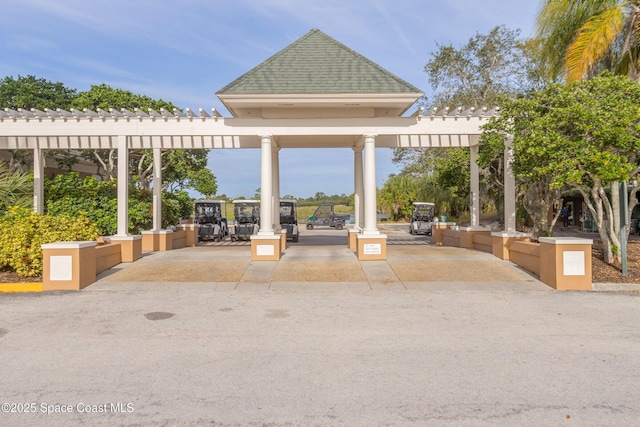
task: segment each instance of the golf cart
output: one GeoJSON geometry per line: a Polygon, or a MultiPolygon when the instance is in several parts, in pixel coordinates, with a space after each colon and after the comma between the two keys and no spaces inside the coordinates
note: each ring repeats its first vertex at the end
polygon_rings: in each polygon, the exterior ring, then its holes
{"type": "Polygon", "coordinates": [[[234,200],[233,202],[235,218],[233,228],[230,234],[232,241],[245,240],[250,239],[250,236],[258,233],[259,229],[259,222],[260,202],[255,200],[234,200]]]}
{"type": "Polygon", "coordinates": [[[432,235],[432,225],[434,221],[434,203],[422,202],[413,202],[414,209],[411,221],[410,230],[410,234],[421,234],[432,235]]]}
{"type": "Polygon", "coordinates": [[[294,242],[298,242],[299,238],[298,222],[296,216],[296,200],[280,200],[280,224],[283,230],[287,230],[286,231],[287,240],[291,240],[294,242]]]}
{"type": "Polygon", "coordinates": [[[306,226],[307,230],[311,230],[318,226],[326,226],[335,228],[337,230],[342,230],[351,216],[348,214],[334,214],[334,203],[324,203],[319,205],[313,215],[309,217],[306,226]]]}
{"type": "Polygon", "coordinates": [[[222,200],[197,200],[194,205],[194,224],[198,225],[198,241],[205,240],[221,241],[228,234],[227,221],[225,217],[226,207],[226,202],[222,200]]]}

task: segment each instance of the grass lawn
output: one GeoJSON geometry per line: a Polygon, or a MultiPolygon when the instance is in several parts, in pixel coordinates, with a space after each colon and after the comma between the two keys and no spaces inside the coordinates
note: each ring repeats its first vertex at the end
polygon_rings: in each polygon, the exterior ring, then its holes
{"type": "MultiPolygon", "coordinates": [[[[297,217],[299,222],[306,222],[309,216],[313,215],[318,205],[314,206],[297,206],[297,217]]],[[[334,205],[334,212],[337,214],[350,214],[354,213],[354,209],[352,206],[340,205],[334,205]]]]}

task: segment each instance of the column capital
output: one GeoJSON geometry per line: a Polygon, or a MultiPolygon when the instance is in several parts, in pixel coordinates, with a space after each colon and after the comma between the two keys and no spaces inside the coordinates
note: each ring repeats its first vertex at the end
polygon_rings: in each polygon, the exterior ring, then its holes
{"type": "Polygon", "coordinates": [[[356,146],[352,147],[352,150],[357,153],[358,152],[362,152],[364,148],[363,146],[356,146]]]}
{"type": "Polygon", "coordinates": [[[378,135],[376,134],[363,134],[363,137],[365,141],[366,143],[367,141],[373,139],[374,140],[374,142],[378,135]]]}
{"type": "Polygon", "coordinates": [[[273,141],[273,135],[271,134],[264,134],[259,136],[262,143],[263,142],[267,142],[266,140],[268,140],[268,142],[271,142],[273,141]]]}

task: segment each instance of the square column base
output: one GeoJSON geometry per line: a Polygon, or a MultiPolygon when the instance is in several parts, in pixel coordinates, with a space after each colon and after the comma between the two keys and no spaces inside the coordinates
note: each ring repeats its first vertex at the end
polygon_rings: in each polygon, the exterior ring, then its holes
{"type": "Polygon", "coordinates": [[[519,241],[530,241],[531,235],[529,234],[521,233],[491,232],[492,246],[492,254],[498,258],[505,260],[509,260],[509,247],[512,242],[519,241]]]}
{"type": "Polygon", "coordinates": [[[142,235],[129,235],[127,236],[111,236],[110,238],[112,243],[117,243],[121,245],[122,262],[133,262],[142,257],[142,235]]]}
{"type": "Polygon", "coordinates": [[[386,248],[387,236],[383,234],[372,235],[358,234],[356,237],[357,242],[356,249],[356,255],[359,261],[374,260],[386,260],[386,248]]]}
{"type": "Polygon", "coordinates": [[[283,230],[281,230],[281,251],[282,251],[286,250],[287,246],[287,230],[285,229],[283,230]]]}
{"type": "Polygon", "coordinates": [[[186,235],[185,244],[186,247],[193,247],[197,245],[198,241],[198,236],[199,228],[197,224],[189,224],[181,224],[175,227],[180,231],[185,231],[186,235]]]}
{"type": "Polygon", "coordinates": [[[592,290],[592,240],[572,237],[540,237],[540,280],[551,287],[558,290],[592,290]]]}
{"type": "Polygon", "coordinates": [[[269,236],[270,235],[251,235],[251,261],[279,261],[281,256],[281,248],[282,236],[280,233],[269,236]]]}
{"type": "Polygon", "coordinates": [[[443,239],[442,230],[447,229],[448,229],[450,225],[454,225],[456,223],[450,222],[452,223],[442,222],[432,223],[432,239],[435,244],[439,246],[443,246],[443,239]]]}
{"type": "Polygon", "coordinates": [[[142,251],[164,251],[171,250],[172,248],[173,239],[172,235],[173,231],[169,230],[146,230],[142,232],[142,251]]]}
{"type": "Polygon", "coordinates": [[[357,236],[361,234],[361,231],[358,229],[349,229],[348,232],[348,248],[355,251],[357,250],[357,236]]]}
{"type": "Polygon", "coordinates": [[[43,291],[62,290],[79,290],[95,282],[96,276],[96,247],[97,243],[94,241],[79,241],[77,242],[62,242],[46,244],[42,244],[43,260],[43,291]]]}

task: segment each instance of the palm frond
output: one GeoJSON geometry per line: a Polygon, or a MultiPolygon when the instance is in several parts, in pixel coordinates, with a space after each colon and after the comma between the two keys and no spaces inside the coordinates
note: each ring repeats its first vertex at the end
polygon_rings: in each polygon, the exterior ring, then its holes
{"type": "Polygon", "coordinates": [[[564,55],[568,48],[574,41],[581,28],[591,17],[619,4],[621,0],[542,0],[537,19],[537,36],[543,43],[543,55],[542,60],[550,69],[553,77],[559,76],[565,68],[564,55]]]}
{"type": "Polygon", "coordinates": [[[624,21],[623,4],[610,8],[590,18],[580,29],[575,39],[566,51],[565,60],[566,75],[567,81],[576,81],[582,79],[596,62],[605,56],[624,27],[624,21]]]}
{"type": "Polygon", "coordinates": [[[31,207],[33,203],[33,178],[31,174],[20,171],[11,171],[9,167],[4,163],[0,161],[0,211],[10,206],[19,206],[27,208],[31,207]]]}

